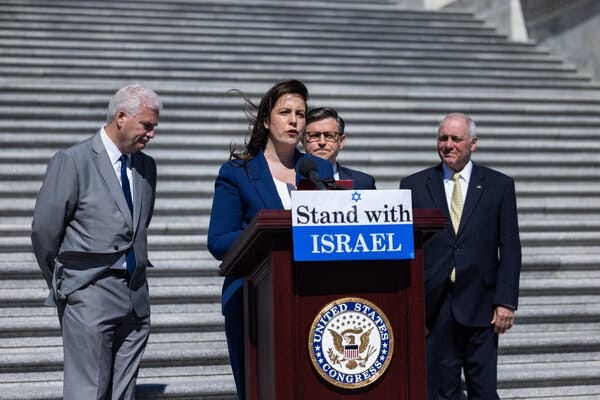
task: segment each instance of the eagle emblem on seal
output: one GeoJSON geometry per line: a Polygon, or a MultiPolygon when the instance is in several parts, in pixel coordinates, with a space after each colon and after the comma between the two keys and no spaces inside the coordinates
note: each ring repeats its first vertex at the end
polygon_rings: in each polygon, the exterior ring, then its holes
{"type": "Polygon", "coordinates": [[[369,338],[372,328],[365,330],[361,327],[356,329],[347,329],[339,333],[330,328],[328,330],[332,336],[334,346],[328,349],[330,359],[332,363],[339,365],[346,362],[345,367],[352,370],[360,366],[365,367],[368,360],[376,351],[374,347],[369,345],[370,340],[369,338]]]}

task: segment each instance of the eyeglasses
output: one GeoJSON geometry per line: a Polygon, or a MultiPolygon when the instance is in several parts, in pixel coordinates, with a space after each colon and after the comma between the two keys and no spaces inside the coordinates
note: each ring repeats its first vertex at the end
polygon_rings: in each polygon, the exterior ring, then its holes
{"type": "Polygon", "coordinates": [[[338,141],[339,133],[335,132],[323,132],[311,131],[305,133],[308,142],[316,142],[320,140],[321,135],[323,135],[326,141],[330,142],[334,142],[338,141]]]}

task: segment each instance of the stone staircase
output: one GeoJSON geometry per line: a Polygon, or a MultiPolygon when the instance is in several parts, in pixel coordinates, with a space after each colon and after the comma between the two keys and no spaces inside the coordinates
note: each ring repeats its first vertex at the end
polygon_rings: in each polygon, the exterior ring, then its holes
{"type": "Polygon", "coordinates": [[[467,12],[427,12],[403,9],[389,1],[361,1],[177,0],[173,1],[143,0],[125,2],[106,0],[0,0],[0,399],[48,400],[61,398],[62,350],[56,311],[41,305],[47,291],[31,252],[29,233],[34,200],[48,160],[55,152],[93,134],[103,122],[109,97],[123,84],[135,81],[146,83],[160,94],[165,104],[156,138],[147,151],[156,158],[159,170],[158,198],[150,232],[151,259],[156,267],[149,275],[153,303],[152,332],[138,381],[139,399],[234,399],[234,387],[229,368],[219,304],[221,280],[217,262],[206,252],[206,235],[214,180],[220,164],[227,158],[229,142],[241,142],[246,129],[241,99],[225,93],[235,87],[258,99],[275,81],[295,77],[309,84],[312,106],[329,105],[338,108],[347,122],[348,142],[342,162],[374,174],[381,189],[396,188],[401,177],[437,162],[434,139],[438,121],[448,112],[461,111],[471,114],[479,125],[480,145],[473,159],[516,178],[524,261],[521,283],[521,304],[514,329],[501,338],[499,381],[501,399],[600,399],[600,133],[600,88],[565,62],[536,48],[533,43],[513,43],[467,12]]]}

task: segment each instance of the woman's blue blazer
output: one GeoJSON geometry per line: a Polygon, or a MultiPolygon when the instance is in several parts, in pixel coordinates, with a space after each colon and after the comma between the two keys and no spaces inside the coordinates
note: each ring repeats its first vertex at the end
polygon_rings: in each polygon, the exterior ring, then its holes
{"type": "MultiPolygon", "coordinates": [[[[215,183],[215,188],[208,234],[208,249],[216,259],[222,260],[225,254],[260,209],[284,209],[262,150],[255,157],[247,161],[234,159],[227,162],[222,165],[215,183]]],[[[295,156],[295,165],[297,180],[303,178],[298,169],[301,160],[306,157],[310,157],[315,160],[319,175],[325,179],[332,178],[333,174],[331,165],[323,159],[302,153],[296,149],[295,156]]],[[[226,277],[223,287],[222,300],[223,313],[226,314],[228,301],[234,293],[242,287],[243,278],[226,277]]]]}

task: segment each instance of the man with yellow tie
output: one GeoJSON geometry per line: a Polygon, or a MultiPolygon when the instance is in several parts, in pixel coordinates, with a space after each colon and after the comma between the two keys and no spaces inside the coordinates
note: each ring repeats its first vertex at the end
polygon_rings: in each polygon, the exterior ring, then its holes
{"type": "Polygon", "coordinates": [[[510,177],[472,162],[471,155],[477,146],[476,125],[468,115],[454,113],[446,116],[439,125],[437,139],[438,154],[442,163],[402,179],[400,189],[412,189],[413,208],[440,208],[453,223],[432,238],[426,246],[424,267],[427,338],[428,400],[453,399],[461,399],[461,370],[464,374],[469,399],[492,400],[497,399],[497,356],[498,336],[511,328],[518,303],[519,278],[521,266],[521,248],[519,236],[514,182],[510,177]]]}

